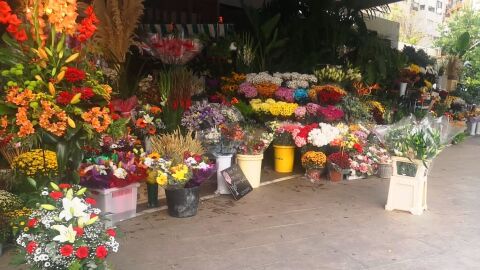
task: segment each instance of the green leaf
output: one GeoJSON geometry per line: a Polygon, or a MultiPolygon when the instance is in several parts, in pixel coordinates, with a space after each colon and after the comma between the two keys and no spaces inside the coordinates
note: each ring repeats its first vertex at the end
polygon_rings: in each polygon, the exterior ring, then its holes
{"type": "Polygon", "coordinates": [[[37,184],[35,180],[33,178],[29,177],[27,177],[27,180],[30,185],[36,189],[37,188],[37,184]]]}
{"type": "Polygon", "coordinates": [[[262,37],[265,41],[268,41],[271,37],[274,31],[280,20],[280,14],[277,14],[263,24],[260,28],[261,29],[262,37]]]}
{"type": "Polygon", "coordinates": [[[459,36],[455,45],[455,48],[456,52],[459,56],[463,56],[466,53],[469,48],[470,44],[470,36],[469,32],[464,32],[459,36]]]}
{"type": "Polygon", "coordinates": [[[16,111],[14,109],[5,104],[1,103],[0,104],[0,115],[5,115],[12,114],[16,111]]]}

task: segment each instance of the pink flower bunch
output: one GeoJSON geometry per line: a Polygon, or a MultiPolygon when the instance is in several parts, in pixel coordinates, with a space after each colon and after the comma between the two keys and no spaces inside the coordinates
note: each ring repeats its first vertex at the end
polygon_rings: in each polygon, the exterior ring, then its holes
{"type": "Polygon", "coordinates": [[[306,106],[307,113],[312,116],[317,116],[319,112],[319,110],[321,107],[321,106],[315,103],[308,103],[306,106]]]}
{"type": "Polygon", "coordinates": [[[320,107],[319,110],[320,115],[322,116],[324,120],[328,122],[332,122],[340,120],[344,115],[344,114],[343,110],[334,106],[328,105],[330,106],[324,107],[320,107]]]}
{"type": "Polygon", "coordinates": [[[258,93],[257,88],[256,90],[255,86],[248,82],[243,82],[245,83],[240,84],[238,92],[241,94],[242,94],[247,98],[253,98],[257,97],[258,93]]]}
{"type": "Polygon", "coordinates": [[[294,95],[295,90],[287,87],[279,87],[277,91],[275,93],[275,97],[279,100],[292,103],[295,102],[294,95]]]}
{"type": "Polygon", "coordinates": [[[303,119],[305,117],[306,113],[307,112],[306,107],[302,106],[300,106],[296,108],[294,112],[296,118],[299,119],[303,119]]]}
{"type": "Polygon", "coordinates": [[[365,143],[367,141],[368,135],[366,132],[359,130],[358,130],[353,133],[355,137],[357,137],[360,141],[365,143]]]}
{"type": "Polygon", "coordinates": [[[375,172],[377,164],[369,157],[367,155],[363,155],[359,154],[354,156],[350,158],[350,167],[353,171],[354,170],[363,174],[371,175],[375,172]]]}

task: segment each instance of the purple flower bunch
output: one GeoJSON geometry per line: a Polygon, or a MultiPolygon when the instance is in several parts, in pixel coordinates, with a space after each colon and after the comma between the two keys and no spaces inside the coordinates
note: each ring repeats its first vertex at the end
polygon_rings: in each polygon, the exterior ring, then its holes
{"type": "Polygon", "coordinates": [[[330,106],[323,107],[319,106],[321,107],[318,109],[319,114],[323,117],[324,121],[328,122],[332,122],[337,121],[343,118],[344,114],[343,110],[340,108],[334,107],[336,106],[328,105],[330,106]]]}
{"type": "Polygon", "coordinates": [[[238,94],[242,94],[247,98],[253,98],[257,97],[258,93],[258,92],[254,85],[248,82],[243,82],[245,83],[240,84],[238,92],[240,93],[238,94]]]}
{"type": "Polygon", "coordinates": [[[186,127],[188,130],[192,131],[201,129],[210,128],[216,126],[225,122],[225,117],[221,111],[221,104],[213,104],[206,102],[197,102],[189,108],[189,110],[185,111],[182,117],[181,122],[182,126],[186,127]]]}
{"type": "Polygon", "coordinates": [[[295,90],[287,87],[279,87],[277,91],[275,93],[275,97],[279,100],[292,103],[295,102],[295,98],[294,93],[295,95],[295,90]]]}

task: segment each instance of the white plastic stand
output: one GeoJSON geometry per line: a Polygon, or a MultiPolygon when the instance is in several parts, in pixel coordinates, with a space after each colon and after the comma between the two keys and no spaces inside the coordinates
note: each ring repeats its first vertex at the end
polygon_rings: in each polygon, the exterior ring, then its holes
{"type": "MultiPolygon", "coordinates": [[[[413,162],[406,158],[400,157],[392,157],[393,174],[390,181],[387,203],[384,208],[388,211],[399,210],[408,211],[414,215],[422,215],[424,210],[427,210],[427,181],[428,169],[426,168],[421,160],[413,160],[413,162]],[[417,168],[416,174],[414,177],[403,175],[399,175],[397,169],[397,162],[408,163],[414,164],[417,168]]],[[[426,165],[431,167],[431,162],[426,165]]]]}
{"type": "Polygon", "coordinates": [[[217,177],[217,188],[216,193],[219,194],[231,194],[231,193],[226,183],[224,178],[220,172],[230,167],[232,163],[232,159],[233,155],[229,154],[231,155],[215,155],[216,159],[217,177]]]}
{"type": "Polygon", "coordinates": [[[139,183],[134,183],[127,186],[119,188],[99,189],[90,189],[92,196],[97,202],[96,206],[104,213],[108,213],[110,214],[112,225],[120,221],[132,218],[136,216],[137,196],[137,190],[140,185],[139,183]]]}

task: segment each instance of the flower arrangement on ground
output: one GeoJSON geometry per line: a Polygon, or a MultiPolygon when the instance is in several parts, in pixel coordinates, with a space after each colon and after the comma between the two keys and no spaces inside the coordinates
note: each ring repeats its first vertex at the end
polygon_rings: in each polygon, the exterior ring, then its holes
{"type": "Polygon", "coordinates": [[[295,113],[295,109],[299,106],[295,103],[289,103],[281,101],[276,101],[272,99],[268,99],[263,102],[259,99],[252,99],[250,102],[251,108],[252,106],[253,111],[261,115],[270,116],[276,118],[276,117],[285,118],[291,117],[295,113]]]}
{"type": "Polygon", "coordinates": [[[342,171],[349,170],[350,168],[350,158],[348,154],[344,152],[336,152],[329,155],[327,161],[328,159],[329,164],[333,166],[334,169],[338,171],[342,171]]]}
{"type": "Polygon", "coordinates": [[[12,167],[16,172],[29,177],[36,178],[47,176],[56,176],[58,167],[56,153],[52,151],[48,150],[39,149],[35,149],[19,155],[13,160],[12,167]]]}
{"type": "Polygon", "coordinates": [[[274,121],[267,123],[271,130],[275,131],[274,132],[273,144],[279,146],[295,146],[294,136],[293,135],[294,133],[298,133],[302,127],[303,126],[299,123],[291,122],[281,122],[274,121]]]}
{"type": "Polygon", "coordinates": [[[78,13],[76,0],[60,5],[56,2],[47,2],[36,0],[27,2],[24,14],[14,14],[6,1],[2,0],[0,4],[2,7],[0,24],[7,25],[7,33],[3,36],[6,43],[4,56],[0,60],[2,67],[0,82],[6,88],[2,92],[2,99],[6,108],[8,128],[18,141],[27,138],[43,139],[43,143],[47,143],[60,149],[57,154],[59,177],[65,179],[74,174],[82,153],[81,146],[99,134],[111,131],[113,121],[107,106],[112,92],[111,87],[103,83],[102,75],[88,58],[90,55],[88,42],[95,32],[97,20],[91,5],[85,11],[85,17],[77,20],[78,13]]]}
{"type": "Polygon", "coordinates": [[[21,231],[16,240],[18,246],[19,256],[24,258],[23,262],[35,269],[106,269],[106,259],[109,254],[118,251],[119,244],[116,240],[116,231],[112,229],[105,229],[105,225],[100,216],[100,209],[94,207],[96,202],[85,195],[87,189],[78,185],[58,184],[51,183],[49,188],[41,189],[41,202],[38,208],[33,211],[24,226],[20,225],[21,231]]]}
{"type": "Polygon", "coordinates": [[[264,128],[248,126],[243,127],[244,133],[243,138],[238,148],[237,154],[248,155],[259,155],[263,153],[273,140],[274,136],[273,132],[269,132],[264,128]]]}
{"type": "Polygon", "coordinates": [[[208,159],[206,156],[188,152],[184,152],[184,163],[191,169],[192,173],[192,179],[184,186],[187,188],[196,186],[200,186],[202,183],[208,179],[214,174],[216,167],[215,163],[208,159]]]}
{"type": "Polygon", "coordinates": [[[199,139],[209,152],[215,155],[230,155],[236,153],[239,145],[241,144],[243,139],[244,139],[245,133],[239,124],[229,123],[231,124],[223,124],[219,126],[205,130],[202,130],[199,135],[199,139]]]}
{"type": "Polygon", "coordinates": [[[138,164],[138,156],[132,152],[116,152],[110,155],[104,155],[88,159],[87,162],[82,164],[80,170],[81,182],[80,180],[81,185],[93,188],[98,188],[102,189],[124,187],[131,184],[145,180],[147,177],[146,169],[138,164]]]}
{"type": "Polygon", "coordinates": [[[302,167],[306,169],[317,168],[324,168],[326,163],[327,159],[326,155],[322,152],[318,151],[307,151],[302,155],[301,159],[302,167]]]}

